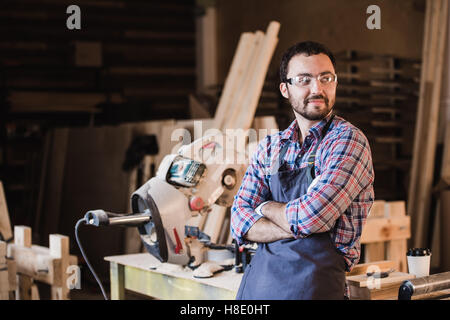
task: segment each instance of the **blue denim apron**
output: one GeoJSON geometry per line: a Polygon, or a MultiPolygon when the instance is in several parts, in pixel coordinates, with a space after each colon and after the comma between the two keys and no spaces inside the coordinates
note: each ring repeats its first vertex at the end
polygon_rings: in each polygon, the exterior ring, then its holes
{"type": "MultiPolygon", "coordinates": [[[[298,239],[284,239],[269,243],[259,243],[258,248],[251,260],[244,273],[236,299],[241,300],[296,300],[329,299],[337,300],[344,299],[345,281],[345,260],[332,241],[330,232],[312,234],[307,237],[298,239]]],[[[270,177],[272,200],[279,202],[286,203],[304,195],[315,176],[314,167],[315,156],[318,146],[326,134],[334,117],[333,115],[322,131],[322,136],[315,149],[309,158],[307,167],[288,171],[283,168],[282,162],[288,147],[287,142],[280,151],[280,166],[278,172],[270,177]]]]}

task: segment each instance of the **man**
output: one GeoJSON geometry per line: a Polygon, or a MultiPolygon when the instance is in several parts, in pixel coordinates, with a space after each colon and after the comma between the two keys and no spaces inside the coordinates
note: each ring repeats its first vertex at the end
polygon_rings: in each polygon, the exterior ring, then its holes
{"type": "Polygon", "coordinates": [[[244,176],[241,186],[234,200],[231,216],[231,229],[233,236],[239,243],[258,242],[258,248],[245,272],[236,299],[343,299],[345,295],[345,272],[350,270],[359,261],[361,232],[374,198],[373,184],[374,176],[370,147],[366,138],[361,131],[340,117],[333,115],[332,111],[335,101],[337,82],[334,56],[325,46],[314,42],[301,42],[289,48],[283,56],[280,68],[280,93],[288,99],[294,111],[295,119],[286,130],[267,137],[261,141],[244,176]]]}

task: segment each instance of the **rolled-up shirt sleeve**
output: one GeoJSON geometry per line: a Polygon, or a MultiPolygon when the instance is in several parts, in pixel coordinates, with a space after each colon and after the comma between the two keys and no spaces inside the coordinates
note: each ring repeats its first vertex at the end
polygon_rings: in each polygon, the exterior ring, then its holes
{"type": "Polygon", "coordinates": [[[321,158],[325,163],[318,182],[303,196],[288,202],[285,212],[293,235],[297,238],[305,237],[313,233],[319,233],[331,230],[340,216],[348,209],[354,199],[366,188],[373,184],[374,177],[370,147],[366,138],[362,133],[356,130],[347,130],[338,134],[322,152],[321,158]]]}
{"type": "Polygon", "coordinates": [[[239,245],[244,244],[249,242],[244,237],[248,231],[262,216],[255,212],[255,209],[258,205],[267,200],[270,194],[267,178],[264,173],[263,159],[267,149],[267,138],[260,142],[256,151],[253,156],[250,164],[245,173],[240,187],[235,197],[231,210],[231,217],[230,226],[232,235],[239,245]]]}

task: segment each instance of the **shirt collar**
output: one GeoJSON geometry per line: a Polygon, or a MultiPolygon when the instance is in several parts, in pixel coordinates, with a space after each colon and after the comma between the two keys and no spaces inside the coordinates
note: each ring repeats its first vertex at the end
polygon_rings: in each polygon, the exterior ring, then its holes
{"type": "MultiPolygon", "coordinates": [[[[290,124],[290,126],[282,132],[281,136],[281,140],[287,140],[298,141],[299,127],[297,122],[296,119],[290,124]]],[[[323,130],[326,124],[330,119],[333,113],[329,113],[326,117],[309,129],[309,134],[311,134],[317,139],[321,137],[322,133],[323,130]]]]}

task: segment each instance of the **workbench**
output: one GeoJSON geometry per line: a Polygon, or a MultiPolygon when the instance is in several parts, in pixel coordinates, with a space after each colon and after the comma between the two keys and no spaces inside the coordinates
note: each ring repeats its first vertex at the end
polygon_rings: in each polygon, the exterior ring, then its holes
{"type": "Polygon", "coordinates": [[[104,257],[110,264],[111,296],[111,300],[120,300],[125,299],[125,290],[130,290],[156,299],[173,300],[234,300],[241,281],[242,275],[237,273],[233,270],[225,271],[216,274],[211,278],[201,279],[193,277],[193,270],[183,266],[166,263],[162,263],[150,254],[146,253],[133,254],[104,257]]]}
{"type": "MultiPolygon", "coordinates": [[[[173,300],[234,300],[236,296],[243,274],[238,274],[234,270],[218,272],[211,278],[201,279],[193,277],[193,270],[183,266],[167,263],[162,263],[150,254],[146,253],[134,254],[105,257],[105,260],[110,262],[111,295],[111,299],[118,300],[125,299],[125,290],[130,290],[156,299],[173,300]]],[[[415,275],[399,272],[394,272],[387,278],[379,279],[380,288],[368,289],[368,278],[364,275],[347,276],[347,283],[350,289],[351,295],[350,299],[377,300],[386,300],[397,299],[398,289],[404,280],[413,279],[415,275]]]]}

